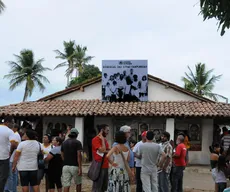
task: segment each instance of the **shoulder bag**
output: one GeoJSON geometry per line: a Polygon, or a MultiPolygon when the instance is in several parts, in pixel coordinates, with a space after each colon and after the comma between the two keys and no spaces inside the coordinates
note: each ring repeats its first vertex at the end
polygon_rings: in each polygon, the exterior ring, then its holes
{"type": "Polygon", "coordinates": [[[38,141],[39,148],[39,152],[37,156],[38,165],[38,169],[44,169],[45,167],[44,157],[43,152],[42,152],[40,143],[38,141]]]}

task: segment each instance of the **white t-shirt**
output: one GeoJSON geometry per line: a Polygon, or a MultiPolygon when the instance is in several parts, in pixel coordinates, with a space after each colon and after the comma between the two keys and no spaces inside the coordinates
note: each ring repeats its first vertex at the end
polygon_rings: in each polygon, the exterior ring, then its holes
{"type": "Polygon", "coordinates": [[[23,141],[18,145],[17,150],[17,152],[21,152],[21,154],[17,165],[17,169],[20,171],[33,171],[38,169],[37,156],[40,150],[39,144],[41,146],[41,150],[43,151],[43,147],[42,146],[38,141],[34,140],[25,140],[27,141],[23,141]]]}
{"type": "MultiPolygon", "coordinates": [[[[18,132],[16,132],[15,131],[13,140],[17,143],[19,144],[21,142],[21,138],[18,132]]],[[[10,162],[13,162],[15,153],[16,153],[16,150],[14,150],[14,151],[10,158],[10,162]]]]}
{"type": "Polygon", "coordinates": [[[14,132],[11,129],[4,125],[0,125],[0,160],[5,160],[9,158],[10,149],[9,144],[9,142],[13,140],[14,136],[14,132]]]}
{"type": "MultiPolygon", "coordinates": [[[[135,148],[134,146],[133,152],[139,155],[139,147],[142,143],[143,145],[143,141],[139,141],[141,142],[136,143],[135,148]]],[[[135,164],[136,167],[141,167],[141,159],[139,159],[135,157],[136,166],[135,164]]]]}

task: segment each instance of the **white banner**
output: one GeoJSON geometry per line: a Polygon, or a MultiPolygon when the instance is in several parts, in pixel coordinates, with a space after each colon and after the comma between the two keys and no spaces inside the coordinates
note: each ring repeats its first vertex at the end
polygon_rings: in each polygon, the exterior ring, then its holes
{"type": "Polygon", "coordinates": [[[119,102],[124,101],[122,102],[129,101],[148,101],[148,79],[147,60],[103,60],[102,63],[102,100],[105,101],[114,102],[118,101],[119,102]]]}

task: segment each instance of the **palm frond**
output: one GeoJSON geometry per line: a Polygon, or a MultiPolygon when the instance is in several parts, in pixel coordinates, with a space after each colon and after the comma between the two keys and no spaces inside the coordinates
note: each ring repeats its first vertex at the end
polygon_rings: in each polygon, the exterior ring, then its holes
{"type": "Polygon", "coordinates": [[[3,12],[6,7],[4,3],[3,4],[2,0],[0,0],[0,14],[3,12]]]}
{"type": "Polygon", "coordinates": [[[54,52],[59,56],[56,56],[56,58],[65,59],[66,57],[66,55],[60,51],[58,50],[54,50],[54,52]]]}
{"type": "Polygon", "coordinates": [[[50,81],[44,76],[40,74],[35,74],[37,75],[33,77],[40,80],[41,80],[47,83],[50,83],[50,81]]]}
{"type": "Polygon", "coordinates": [[[68,66],[67,62],[65,62],[58,64],[54,69],[54,70],[61,67],[68,66]]]}

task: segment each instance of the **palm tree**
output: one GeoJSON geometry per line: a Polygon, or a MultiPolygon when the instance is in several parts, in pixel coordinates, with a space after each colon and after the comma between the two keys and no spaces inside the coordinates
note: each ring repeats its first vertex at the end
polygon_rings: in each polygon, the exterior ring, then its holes
{"type": "Polygon", "coordinates": [[[80,75],[83,71],[83,66],[89,63],[94,57],[92,56],[88,56],[86,55],[87,49],[87,47],[85,46],[81,47],[83,46],[77,45],[75,50],[74,61],[74,67],[76,70],[76,76],[77,78],[79,73],[80,75]]]}
{"type": "Polygon", "coordinates": [[[54,50],[54,51],[57,55],[56,58],[60,59],[65,60],[65,61],[57,65],[54,69],[56,69],[62,67],[67,67],[66,74],[65,74],[67,78],[67,86],[69,85],[70,77],[71,77],[74,70],[74,59],[73,61],[75,54],[75,41],[71,41],[71,40],[68,42],[64,41],[63,43],[64,47],[64,53],[58,50],[54,50]]]}
{"type": "Polygon", "coordinates": [[[4,11],[5,7],[5,4],[1,1],[3,0],[0,0],[0,14],[4,11]]]}
{"type": "Polygon", "coordinates": [[[8,61],[8,63],[11,68],[9,74],[4,76],[4,78],[6,78],[10,79],[10,90],[14,90],[15,88],[19,86],[23,83],[25,83],[25,89],[23,99],[23,103],[27,98],[32,95],[33,91],[36,86],[43,92],[45,89],[43,82],[49,83],[49,81],[46,77],[42,75],[42,73],[50,69],[42,66],[42,61],[43,63],[44,59],[40,59],[37,61],[34,60],[34,54],[32,50],[29,50],[25,49],[20,52],[20,55],[14,55],[16,59],[16,63],[15,61],[8,61]]]}
{"type": "Polygon", "coordinates": [[[205,64],[203,63],[199,63],[195,65],[195,71],[194,73],[188,65],[189,73],[185,73],[185,77],[182,77],[182,81],[184,82],[184,87],[185,89],[193,92],[201,96],[208,97],[216,101],[221,97],[222,98],[226,98],[218,94],[212,92],[214,88],[216,82],[219,81],[222,75],[212,75],[214,69],[208,70],[207,69],[205,64]]]}

